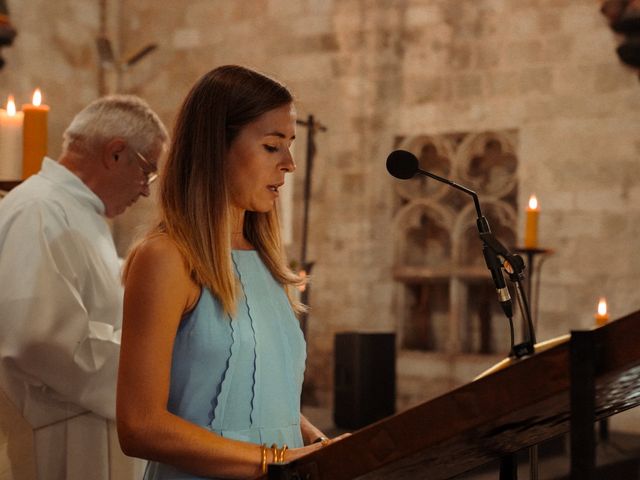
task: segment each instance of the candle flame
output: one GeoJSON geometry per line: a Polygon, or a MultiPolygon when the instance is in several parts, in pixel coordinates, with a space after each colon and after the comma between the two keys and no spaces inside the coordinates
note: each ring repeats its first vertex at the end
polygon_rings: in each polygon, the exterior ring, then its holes
{"type": "Polygon", "coordinates": [[[11,95],[8,96],[7,107],[7,114],[10,116],[15,116],[16,114],[16,109],[14,97],[11,95]]]}
{"type": "Polygon", "coordinates": [[[530,196],[529,200],[528,205],[530,209],[534,210],[538,208],[538,202],[537,198],[534,193],[533,195],[530,196]]]}
{"type": "Polygon", "coordinates": [[[42,101],[42,96],[41,92],[39,88],[37,88],[34,92],[32,99],[32,104],[35,106],[40,106],[42,101]]]}
{"type": "Polygon", "coordinates": [[[606,315],[607,313],[607,304],[606,300],[603,296],[599,301],[597,309],[599,315],[606,315]]]}

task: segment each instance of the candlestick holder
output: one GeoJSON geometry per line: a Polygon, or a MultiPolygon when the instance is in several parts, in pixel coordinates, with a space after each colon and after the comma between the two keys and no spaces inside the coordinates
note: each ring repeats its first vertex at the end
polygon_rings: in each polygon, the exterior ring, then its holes
{"type": "Polygon", "coordinates": [[[514,252],[525,255],[528,272],[525,288],[532,308],[532,314],[534,326],[537,330],[538,299],[539,281],[539,272],[537,272],[541,267],[544,260],[544,256],[553,254],[555,252],[552,249],[542,248],[514,247],[514,252]],[[532,286],[536,272],[538,276],[536,279],[536,296],[535,301],[532,295],[533,290],[532,286]],[[540,258],[537,267],[535,262],[538,257],[540,258]]]}

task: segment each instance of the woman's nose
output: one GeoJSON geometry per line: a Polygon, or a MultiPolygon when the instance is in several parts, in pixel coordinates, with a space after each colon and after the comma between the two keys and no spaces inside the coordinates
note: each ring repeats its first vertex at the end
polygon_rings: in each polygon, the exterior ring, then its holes
{"type": "Polygon", "coordinates": [[[286,151],[281,167],[282,170],[290,173],[295,171],[296,169],[296,165],[294,160],[293,157],[289,151],[286,151]]]}

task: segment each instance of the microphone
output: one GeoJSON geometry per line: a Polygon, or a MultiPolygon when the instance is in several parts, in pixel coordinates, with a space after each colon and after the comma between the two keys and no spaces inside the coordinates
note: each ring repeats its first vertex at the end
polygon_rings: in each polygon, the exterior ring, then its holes
{"type": "Polygon", "coordinates": [[[513,319],[513,309],[512,302],[508,288],[505,282],[501,267],[501,264],[497,256],[493,250],[485,245],[483,248],[483,253],[487,266],[490,271],[498,296],[498,300],[503,311],[509,319],[513,319]]]}
{"type": "Polygon", "coordinates": [[[415,176],[416,173],[429,177],[458,189],[472,196],[474,201],[476,211],[479,220],[483,218],[483,224],[487,224],[482,215],[478,199],[475,192],[450,180],[420,169],[418,164],[418,160],[414,154],[408,151],[402,150],[395,150],[387,157],[386,165],[388,172],[393,176],[400,179],[409,179],[415,176]]]}
{"type": "Polygon", "coordinates": [[[411,152],[403,150],[397,150],[389,154],[386,163],[387,171],[393,176],[400,179],[410,179],[419,171],[418,160],[411,152]]]}
{"type": "Polygon", "coordinates": [[[487,221],[482,214],[477,196],[475,192],[450,180],[420,169],[417,158],[413,153],[403,150],[395,150],[388,155],[386,163],[386,167],[389,173],[396,178],[405,180],[412,178],[418,173],[429,177],[449,185],[466,193],[473,197],[478,218],[477,225],[481,238],[484,244],[483,251],[485,262],[490,271],[497,292],[500,305],[505,314],[509,319],[513,319],[513,307],[511,297],[502,272],[502,266],[497,254],[486,241],[486,237],[492,235],[487,221]]]}

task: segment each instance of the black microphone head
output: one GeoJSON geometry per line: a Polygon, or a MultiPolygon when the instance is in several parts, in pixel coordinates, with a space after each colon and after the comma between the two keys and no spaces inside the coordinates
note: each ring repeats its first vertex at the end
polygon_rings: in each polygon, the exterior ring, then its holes
{"type": "Polygon", "coordinates": [[[403,150],[395,150],[387,157],[386,165],[388,172],[393,176],[400,179],[410,179],[417,173],[419,168],[418,164],[418,160],[416,156],[410,152],[403,150]]]}

